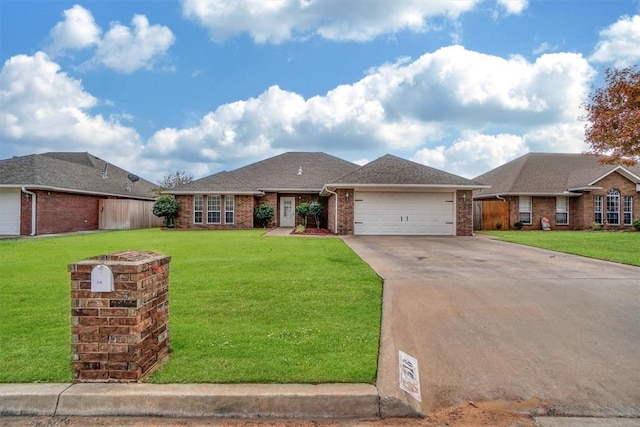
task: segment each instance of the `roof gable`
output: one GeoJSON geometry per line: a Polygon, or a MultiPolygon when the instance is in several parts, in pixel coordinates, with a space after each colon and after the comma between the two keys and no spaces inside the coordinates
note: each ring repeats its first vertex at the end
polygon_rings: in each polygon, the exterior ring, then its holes
{"type": "Polygon", "coordinates": [[[483,185],[477,182],[443,171],[427,166],[388,154],[365,165],[351,173],[341,177],[329,186],[340,185],[391,185],[404,186],[408,185],[425,186],[469,186],[478,187],[483,185]]]}
{"type": "Polygon", "coordinates": [[[38,188],[61,191],[120,196],[130,198],[141,198],[150,199],[155,198],[155,191],[156,185],[112,164],[85,152],[76,153],[52,153],[36,154],[0,160],[0,186],[38,188]]]}

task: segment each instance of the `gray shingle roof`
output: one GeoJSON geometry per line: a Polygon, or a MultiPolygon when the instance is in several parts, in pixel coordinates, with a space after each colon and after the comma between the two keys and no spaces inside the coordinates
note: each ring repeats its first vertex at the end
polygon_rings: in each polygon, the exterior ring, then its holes
{"type": "MultiPolygon", "coordinates": [[[[479,176],[474,179],[493,186],[488,189],[479,190],[474,193],[475,198],[495,197],[495,195],[529,195],[533,194],[550,195],[561,195],[570,189],[583,188],[593,184],[597,180],[619,167],[615,165],[604,165],[599,163],[597,157],[588,155],[571,153],[529,153],[479,176]]],[[[632,167],[623,167],[627,171],[640,177],[640,164],[632,167]]]]}
{"type": "Polygon", "coordinates": [[[133,184],[129,178],[129,172],[90,154],[85,152],[63,153],[50,153],[36,154],[0,160],[0,186],[36,188],[92,194],[99,194],[144,199],[154,199],[156,185],[141,178],[133,184]],[[106,164],[106,178],[102,177],[106,164]]]}
{"type": "Polygon", "coordinates": [[[231,173],[226,171],[225,171],[224,171],[193,181],[190,183],[180,186],[177,190],[175,189],[166,192],[173,194],[190,193],[199,193],[214,190],[220,193],[226,193],[241,194],[245,193],[252,194],[259,194],[260,192],[254,187],[238,179],[231,173]]]}
{"type": "Polygon", "coordinates": [[[254,183],[258,189],[294,189],[320,191],[326,183],[359,168],[358,165],[321,152],[288,152],[232,171],[233,175],[243,181],[254,183]]]}
{"type": "Polygon", "coordinates": [[[401,186],[405,185],[426,186],[482,187],[480,183],[440,170],[387,154],[338,179],[327,186],[346,185],[396,185],[401,186]]]}
{"type": "Polygon", "coordinates": [[[288,152],[240,168],[229,172],[222,172],[202,178],[191,183],[176,188],[166,192],[172,194],[195,193],[202,192],[237,193],[254,193],[258,194],[263,191],[282,191],[319,192],[325,184],[343,175],[359,168],[358,165],[321,152],[288,152]]]}

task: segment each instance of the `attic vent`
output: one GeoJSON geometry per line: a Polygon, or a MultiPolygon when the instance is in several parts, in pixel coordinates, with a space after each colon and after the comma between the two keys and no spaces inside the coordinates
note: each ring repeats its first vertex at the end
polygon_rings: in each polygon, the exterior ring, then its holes
{"type": "Polygon", "coordinates": [[[302,175],[302,167],[300,167],[299,166],[298,175],[302,175]]]}
{"type": "Polygon", "coordinates": [[[108,177],[107,171],[108,167],[108,163],[105,162],[105,165],[103,171],[101,175],[103,179],[107,179],[108,177]]]}

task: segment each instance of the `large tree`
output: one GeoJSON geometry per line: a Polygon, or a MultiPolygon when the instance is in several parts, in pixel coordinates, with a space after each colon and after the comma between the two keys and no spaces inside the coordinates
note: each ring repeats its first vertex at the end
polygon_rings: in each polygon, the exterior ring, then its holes
{"type": "Polygon", "coordinates": [[[635,70],[635,66],[621,69],[609,68],[605,71],[606,87],[596,88],[590,96],[590,100],[585,106],[587,113],[585,117],[586,122],[585,131],[586,140],[590,145],[590,153],[600,155],[602,163],[619,163],[627,165],[633,165],[640,160],[640,72],[635,70]]]}

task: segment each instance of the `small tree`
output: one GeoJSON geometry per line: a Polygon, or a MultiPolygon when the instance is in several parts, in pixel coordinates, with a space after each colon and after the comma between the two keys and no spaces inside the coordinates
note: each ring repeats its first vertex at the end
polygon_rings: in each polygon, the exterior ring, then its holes
{"type": "Polygon", "coordinates": [[[309,214],[313,216],[316,224],[316,228],[320,228],[320,217],[323,213],[324,212],[324,208],[320,203],[316,202],[313,202],[309,204],[309,214]]]}
{"type": "Polygon", "coordinates": [[[167,227],[172,228],[174,227],[173,219],[177,214],[179,210],[179,204],[177,200],[172,196],[168,195],[164,195],[157,198],[153,206],[152,213],[156,216],[165,218],[164,222],[167,227]]]}
{"type": "Polygon", "coordinates": [[[584,107],[587,113],[583,119],[587,122],[585,129],[586,140],[590,145],[590,153],[601,156],[601,162],[616,164],[620,163],[633,166],[640,158],[640,71],[634,71],[634,66],[622,69],[608,68],[605,72],[606,87],[596,89],[590,96],[590,100],[584,107]]]}
{"type": "Polygon", "coordinates": [[[262,204],[254,207],[254,215],[257,221],[261,225],[266,228],[266,227],[274,216],[274,211],[273,207],[267,204],[262,204]]]}
{"type": "Polygon", "coordinates": [[[172,189],[185,184],[191,183],[194,179],[193,176],[183,171],[177,171],[173,172],[169,172],[169,174],[164,176],[161,180],[157,181],[161,188],[158,189],[160,193],[165,190],[172,189]]]}
{"type": "Polygon", "coordinates": [[[307,202],[303,202],[296,207],[295,210],[297,214],[298,215],[303,218],[303,224],[306,229],[307,223],[307,219],[310,212],[309,211],[309,205],[307,202]]]}

